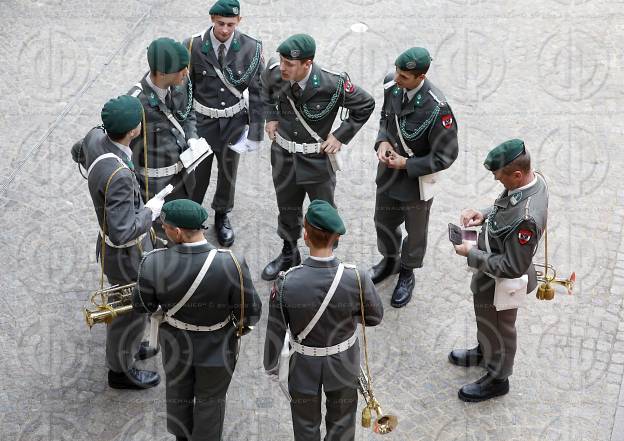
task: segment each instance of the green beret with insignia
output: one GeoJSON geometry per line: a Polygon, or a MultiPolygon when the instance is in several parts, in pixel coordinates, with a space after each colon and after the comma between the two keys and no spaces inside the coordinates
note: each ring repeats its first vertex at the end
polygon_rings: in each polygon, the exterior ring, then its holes
{"type": "Polygon", "coordinates": [[[314,57],[316,48],[315,40],[309,35],[305,34],[296,34],[289,37],[277,47],[277,52],[284,57],[293,60],[309,59],[314,57]]]}
{"type": "Polygon", "coordinates": [[[211,8],[209,11],[209,15],[214,15],[226,17],[234,17],[240,15],[240,4],[238,0],[218,0],[211,8]]]}
{"type": "Polygon", "coordinates": [[[143,110],[140,100],[135,97],[127,95],[123,95],[109,100],[103,107],[101,111],[101,118],[105,129],[108,133],[119,134],[125,134],[138,126],[142,119],[142,114],[143,110]]]}
{"type": "Polygon", "coordinates": [[[149,66],[152,71],[157,71],[165,74],[176,73],[188,66],[190,58],[188,49],[180,43],[170,38],[162,38],[155,39],[149,46],[147,52],[147,57],[149,66]]]}
{"type": "Polygon", "coordinates": [[[496,147],[489,152],[484,162],[485,168],[492,172],[494,172],[506,166],[525,152],[525,146],[523,141],[519,139],[512,139],[507,141],[506,141],[496,147]]]}
{"type": "Polygon", "coordinates": [[[400,54],[397,58],[395,64],[400,70],[415,71],[425,73],[428,71],[432,59],[427,49],[420,47],[412,47],[400,54]]]}
{"type": "Polygon", "coordinates": [[[160,217],[163,223],[179,228],[197,230],[204,228],[203,224],[209,215],[203,206],[189,199],[178,199],[167,202],[163,205],[160,217]]]}
{"type": "Polygon", "coordinates": [[[306,213],[305,218],[310,225],[324,231],[341,235],[346,234],[346,228],[336,209],[326,201],[317,199],[311,202],[306,213]]]}

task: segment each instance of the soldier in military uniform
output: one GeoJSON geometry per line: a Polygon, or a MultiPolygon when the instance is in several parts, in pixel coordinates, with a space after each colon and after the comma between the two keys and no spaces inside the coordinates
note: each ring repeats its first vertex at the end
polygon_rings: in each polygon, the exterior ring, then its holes
{"type": "MultiPolygon", "coordinates": [[[[88,186],[98,220],[100,232],[97,239],[96,252],[102,266],[102,270],[111,285],[125,285],[136,281],[138,268],[142,253],[152,250],[153,245],[150,234],[152,222],[159,214],[164,201],[157,197],[143,204],[139,185],[133,171],[132,153],[129,147],[131,140],[140,135],[142,107],[138,99],[128,96],[121,96],[106,103],[101,112],[103,126],[94,128],[72,148],[73,158],[87,169],[88,186]]],[[[157,385],[160,379],[157,373],[134,368],[134,356],[145,327],[145,318],[140,314],[132,312],[115,318],[107,327],[106,340],[106,357],[108,368],[108,383],[112,388],[131,389],[148,388],[157,385]]]]}
{"type": "MultiPolygon", "coordinates": [[[[189,51],[182,44],[169,38],[158,38],[149,45],[147,52],[147,58],[150,70],[127,94],[140,99],[144,109],[146,125],[140,135],[131,142],[134,161],[137,166],[136,171],[141,187],[146,198],[150,198],[171,183],[175,188],[174,192],[168,196],[166,200],[188,197],[192,194],[195,183],[195,174],[186,172],[180,160],[180,155],[197,137],[195,115],[191,108],[192,104],[188,76],[189,51]],[[147,140],[144,139],[144,131],[147,135],[147,140]]],[[[155,222],[156,231],[164,238],[159,222],[155,222]]]]}
{"type": "Polygon", "coordinates": [[[279,212],[277,233],[284,242],[281,254],[266,266],[262,274],[263,280],[274,280],[279,272],[300,263],[300,256],[297,246],[297,241],[301,235],[302,207],[306,193],[310,200],[319,199],[325,200],[334,205],[334,193],[336,182],[335,159],[342,146],[350,141],[369,118],[374,108],[374,99],[362,89],[352,84],[346,73],[339,74],[326,70],[313,61],[316,47],[314,39],[309,35],[297,34],[290,37],[280,44],[277,51],[280,55],[279,61],[272,59],[262,75],[262,90],[267,122],[265,130],[272,141],[271,160],[273,178],[279,212]],[[349,115],[334,132],[329,133],[340,107],[349,111],[349,115]]]}
{"type": "Polygon", "coordinates": [[[202,206],[190,200],[180,199],[168,202],[163,206],[161,215],[164,229],[173,246],[166,249],[159,249],[145,256],[140,265],[139,276],[133,296],[133,308],[141,312],[155,312],[160,305],[163,312],[159,338],[166,378],[167,428],[180,441],[190,439],[197,441],[205,440],[216,441],[222,438],[227,391],[235,368],[238,352],[237,326],[243,325],[246,331],[260,319],[262,305],[253,284],[245,259],[237,259],[230,250],[217,250],[204,239],[202,228],[208,214],[202,206]],[[241,289],[243,290],[244,307],[241,318],[241,289]],[[243,288],[239,282],[241,275],[243,288]]]}
{"type": "Polygon", "coordinates": [[[392,295],[391,305],[398,308],[404,306],[410,301],[415,283],[414,269],[422,267],[426,250],[429,218],[433,197],[427,193],[423,179],[448,168],[455,160],[458,154],[457,125],[450,107],[442,94],[425,76],[432,60],[426,48],[413,47],[404,52],[395,60],[396,72],[387,75],[384,81],[384,99],[378,135],[375,145],[378,161],[376,182],[377,188],[374,220],[376,228],[378,248],[384,258],[370,270],[373,282],[378,283],[399,271],[399,277],[392,295]],[[400,226],[404,222],[407,235],[403,241],[400,226]]]}
{"type": "Polygon", "coordinates": [[[465,240],[462,245],[455,245],[456,254],[467,257],[467,265],[475,271],[471,283],[477,327],[478,346],[471,349],[453,350],[449,355],[450,363],[461,366],[484,366],[487,370],[487,374],[475,382],[464,386],[459,391],[459,398],[465,401],[475,402],[506,394],[509,390],[509,377],[512,373],[516,347],[516,333],[515,324],[518,308],[505,309],[495,306],[495,290],[505,292],[511,279],[513,283],[522,282],[522,293],[533,291],[537,285],[537,279],[532,260],[547,222],[548,190],[544,179],[532,170],[530,156],[522,140],[512,139],[501,144],[489,152],[484,165],[505,188],[492,207],[480,211],[468,209],[462,211],[460,221],[463,226],[474,226],[484,224],[476,246],[465,240]]]}
{"type": "Polygon", "coordinates": [[[365,324],[370,327],[379,324],[383,316],[383,306],[368,275],[354,266],[341,263],[333,254],[334,244],[346,229],[335,208],[326,201],[315,200],[310,203],[304,221],[304,240],[310,251],[310,256],[303,264],[281,273],[271,292],[270,307],[265,344],[264,367],[269,375],[277,375],[280,352],[286,332],[290,332],[294,352],[290,360],[290,372],[288,380],[295,441],[320,441],[321,407],[322,389],[326,397],[326,441],[354,441],[357,404],[357,380],[360,369],[360,353],[356,327],[361,320],[361,295],[364,303],[365,324]]]}
{"type": "MultiPolygon", "coordinates": [[[[196,114],[198,135],[206,139],[217,157],[218,169],[217,184],[212,204],[215,214],[215,226],[218,242],[223,246],[231,246],[236,238],[228,216],[234,205],[237,172],[240,154],[229,147],[237,143],[248,152],[258,148],[263,138],[264,117],[260,95],[260,75],[264,68],[261,42],[237,30],[241,19],[239,0],[218,0],[210,10],[212,26],[204,32],[195,35],[184,43],[191,51],[190,75],[193,85],[193,107],[196,114]],[[248,90],[249,105],[242,96],[248,90]]],[[[214,156],[210,156],[196,168],[196,184],[191,199],[202,204],[209,183],[214,156]]]]}

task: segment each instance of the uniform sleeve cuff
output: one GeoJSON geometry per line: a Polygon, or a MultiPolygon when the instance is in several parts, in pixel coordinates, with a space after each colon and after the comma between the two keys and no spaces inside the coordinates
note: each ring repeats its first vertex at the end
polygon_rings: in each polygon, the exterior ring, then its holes
{"type": "Polygon", "coordinates": [[[467,258],[467,262],[468,266],[479,270],[480,265],[483,260],[486,253],[473,246],[468,253],[467,258]]]}

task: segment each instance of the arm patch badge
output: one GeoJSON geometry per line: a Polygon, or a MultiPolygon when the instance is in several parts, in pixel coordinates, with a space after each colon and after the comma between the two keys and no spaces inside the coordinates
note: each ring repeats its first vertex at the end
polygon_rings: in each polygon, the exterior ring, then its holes
{"type": "Polygon", "coordinates": [[[346,93],[352,93],[355,91],[355,87],[352,82],[348,79],[346,80],[345,81],[343,87],[346,93]]]}
{"type": "Polygon", "coordinates": [[[533,232],[529,230],[525,229],[520,229],[518,233],[518,240],[521,245],[525,245],[530,242],[530,241],[533,236],[533,232]]]}
{"type": "Polygon", "coordinates": [[[453,118],[452,114],[445,114],[447,115],[442,115],[441,118],[442,124],[445,129],[448,129],[452,127],[453,123],[453,118]]]}

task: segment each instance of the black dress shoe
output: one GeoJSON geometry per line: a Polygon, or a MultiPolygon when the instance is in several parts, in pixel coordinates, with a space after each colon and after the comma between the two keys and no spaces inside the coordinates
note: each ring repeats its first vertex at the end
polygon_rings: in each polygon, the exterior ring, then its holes
{"type": "Polygon", "coordinates": [[[117,372],[110,370],[108,372],[108,383],[111,388],[120,389],[145,389],[157,386],[160,381],[160,376],[156,372],[144,370],[140,370],[133,367],[128,372],[117,372]]]}
{"type": "Polygon", "coordinates": [[[221,246],[228,247],[233,244],[235,239],[235,235],[232,227],[228,218],[227,213],[215,213],[215,227],[218,241],[221,246]]]}
{"type": "Polygon", "coordinates": [[[485,365],[484,359],[479,345],[475,347],[470,349],[455,349],[450,352],[448,357],[450,362],[455,365],[464,367],[479,366],[484,367],[485,365]]]}
{"type": "Polygon", "coordinates": [[[270,262],[264,269],[261,276],[263,280],[270,281],[276,279],[279,273],[279,272],[288,270],[288,269],[301,263],[301,259],[299,251],[296,245],[292,245],[285,242],[282,251],[278,257],[270,262]]]}
{"type": "Polygon", "coordinates": [[[142,341],[137,352],[134,356],[135,360],[145,360],[154,356],[159,352],[159,347],[150,347],[148,341],[142,341]]]}
{"type": "Polygon", "coordinates": [[[415,277],[412,269],[405,268],[401,268],[398,280],[392,295],[391,302],[391,307],[400,308],[408,304],[411,299],[413,290],[415,283],[415,277]]]}
{"type": "Polygon", "coordinates": [[[508,379],[497,379],[493,377],[488,373],[475,382],[466,385],[461,388],[458,393],[458,397],[463,401],[470,402],[478,402],[487,400],[495,397],[504,395],[509,392],[509,383],[508,379]]]}
{"type": "Polygon", "coordinates": [[[370,273],[371,278],[374,284],[378,284],[379,283],[391,275],[398,273],[400,268],[400,263],[399,259],[391,258],[387,257],[383,257],[382,260],[371,268],[370,273]]]}

